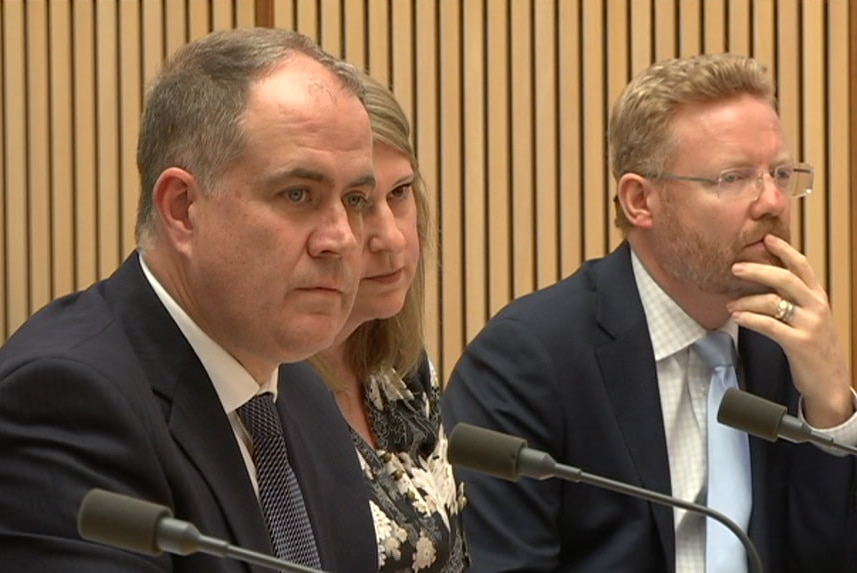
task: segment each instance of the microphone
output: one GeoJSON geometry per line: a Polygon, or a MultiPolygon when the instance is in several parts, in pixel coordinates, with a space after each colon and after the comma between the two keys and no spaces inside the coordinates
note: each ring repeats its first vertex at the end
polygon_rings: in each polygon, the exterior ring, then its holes
{"type": "Polygon", "coordinates": [[[92,489],[85,496],[78,512],[78,531],[82,538],[127,550],[152,555],[158,555],[163,552],[184,556],[198,552],[220,557],[226,557],[275,570],[291,573],[322,573],[316,569],[285,561],[271,556],[241,548],[219,539],[202,535],[192,523],[173,518],[171,510],[165,506],[100,489],[92,489]]]}
{"type": "Polygon", "coordinates": [[[527,447],[525,439],[465,423],[457,423],[448,437],[447,459],[454,465],[514,481],[523,475],[541,480],[554,477],[573,482],[580,482],[671,507],[675,507],[707,516],[719,522],[732,531],[744,546],[749,559],[751,570],[757,573],[763,573],[761,561],[756,548],[745,532],[726,516],[708,507],[622,482],[584,472],[578,468],[557,463],[548,453],[527,447]]]}
{"type": "Polygon", "coordinates": [[[852,454],[857,454],[857,448],[838,442],[834,438],[812,429],[809,425],[794,416],[789,415],[785,406],[772,402],[760,397],[735,388],[728,388],[725,393],[717,413],[718,422],[772,442],[782,438],[795,443],[811,442],[818,445],[843,451],[852,454]]]}

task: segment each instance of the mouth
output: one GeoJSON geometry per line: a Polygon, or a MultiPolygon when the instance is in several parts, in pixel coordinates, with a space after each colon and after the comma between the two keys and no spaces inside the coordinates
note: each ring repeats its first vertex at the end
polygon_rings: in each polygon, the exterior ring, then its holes
{"type": "Polygon", "coordinates": [[[381,283],[390,283],[398,281],[404,272],[404,267],[401,267],[396,270],[388,273],[380,273],[365,277],[361,280],[365,281],[369,281],[381,283]]]}
{"type": "Polygon", "coordinates": [[[338,295],[343,293],[343,288],[333,285],[317,285],[315,286],[303,287],[296,289],[296,290],[321,294],[333,294],[338,295]]]}

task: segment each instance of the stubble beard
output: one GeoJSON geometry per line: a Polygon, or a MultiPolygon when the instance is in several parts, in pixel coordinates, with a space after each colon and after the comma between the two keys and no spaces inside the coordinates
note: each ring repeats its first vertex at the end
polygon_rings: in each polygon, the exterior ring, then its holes
{"type": "MultiPolygon", "coordinates": [[[[654,246],[662,268],[675,280],[709,294],[735,298],[771,292],[770,287],[736,277],[731,270],[733,264],[742,260],[741,251],[754,240],[759,240],[767,234],[773,234],[788,241],[790,233],[781,218],[771,217],[761,220],[751,233],[743,233],[729,244],[709,237],[681,221],[672,208],[668,208],[664,211],[659,231],[654,233],[654,246]]],[[[766,251],[765,260],[755,262],[784,267],[782,260],[766,251]]]]}

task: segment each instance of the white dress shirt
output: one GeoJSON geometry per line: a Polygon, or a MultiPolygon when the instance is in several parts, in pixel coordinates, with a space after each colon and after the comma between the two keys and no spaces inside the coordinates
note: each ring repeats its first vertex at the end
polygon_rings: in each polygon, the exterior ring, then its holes
{"type": "MultiPolygon", "coordinates": [[[[632,266],[646,318],[654,352],[669,462],[672,496],[705,505],[707,490],[707,397],[710,380],[710,371],[701,358],[690,348],[708,332],[681,309],[675,301],[666,294],[648,273],[632,250],[632,266]]],[[[705,573],[705,517],[675,508],[676,573],[705,573]]],[[[857,413],[842,425],[822,431],[848,444],[857,444],[857,413]]],[[[729,334],[737,348],[738,325],[730,319],[719,329],[729,334]]]]}
{"type": "Polygon", "coordinates": [[[200,360],[212,383],[230,423],[237,441],[252,484],[258,496],[258,485],[255,466],[252,456],[252,439],[238,416],[237,409],[256,395],[263,392],[272,392],[276,401],[277,393],[278,369],[275,369],[268,381],[261,386],[238,361],[204,332],[186,313],[156,279],[140,255],[139,259],[143,272],[156,294],[183,334],[200,360]]]}

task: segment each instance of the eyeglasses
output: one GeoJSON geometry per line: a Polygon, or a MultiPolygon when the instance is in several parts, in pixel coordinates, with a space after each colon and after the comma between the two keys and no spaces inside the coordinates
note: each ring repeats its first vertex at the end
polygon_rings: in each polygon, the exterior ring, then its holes
{"type": "Polygon", "coordinates": [[[730,168],[722,170],[716,178],[707,178],[676,175],[668,173],[650,176],[654,179],[677,180],[693,181],[703,183],[715,189],[720,196],[731,197],[749,196],[752,189],[758,193],[752,198],[757,200],[764,187],[764,175],[769,175],[778,189],[794,198],[804,197],[812,192],[813,174],[813,168],[810,164],[802,163],[782,165],[767,169],[747,168],[730,168]]]}

